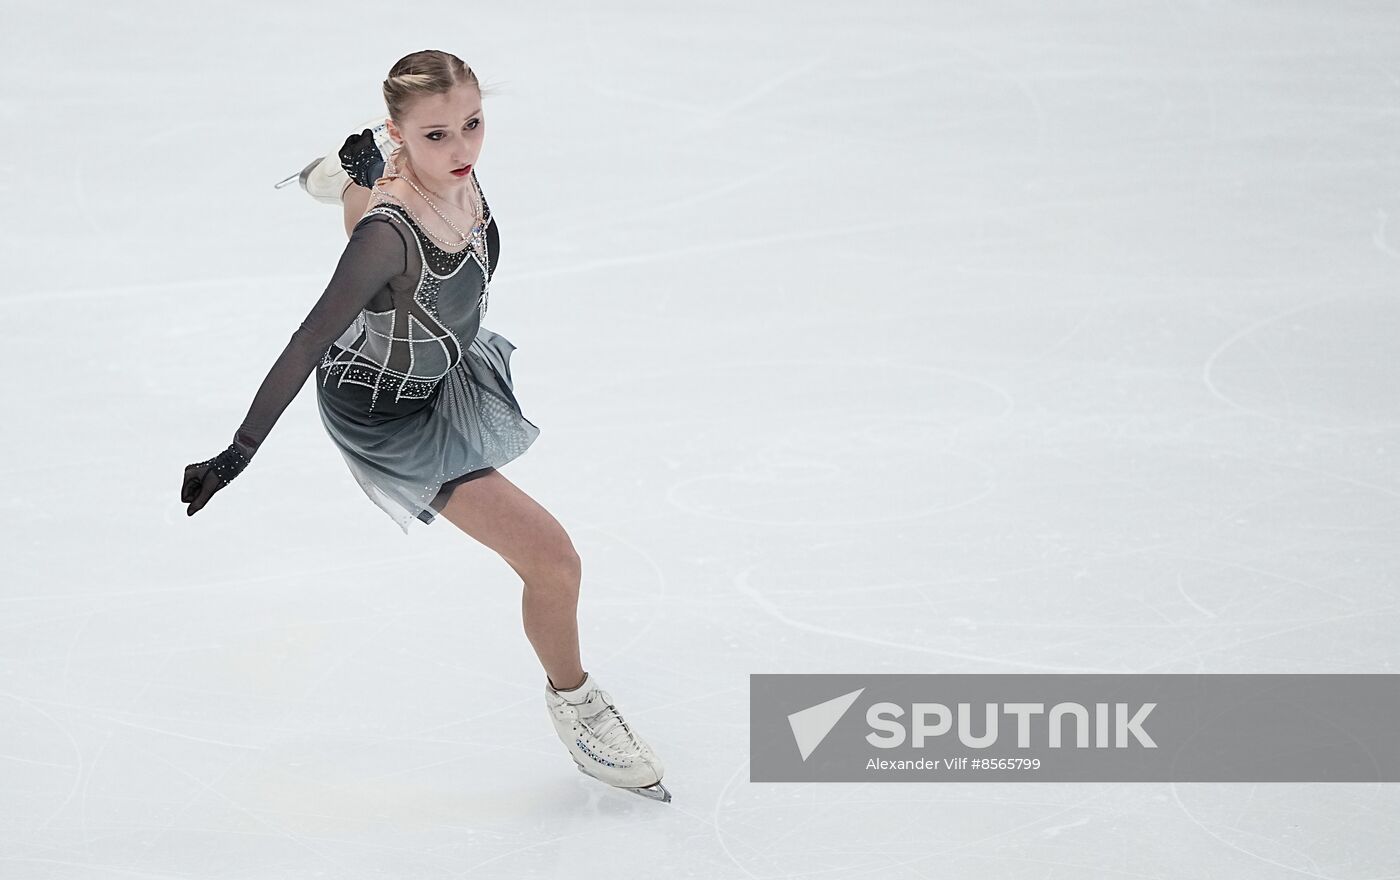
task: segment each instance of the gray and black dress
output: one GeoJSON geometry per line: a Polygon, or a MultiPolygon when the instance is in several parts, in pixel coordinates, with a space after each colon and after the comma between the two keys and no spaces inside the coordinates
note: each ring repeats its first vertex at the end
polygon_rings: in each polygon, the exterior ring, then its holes
{"type": "Polygon", "coordinates": [[[236,436],[241,443],[256,449],[315,368],[318,406],[323,425],[366,495],[406,531],[412,519],[432,523],[456,484],[484,474],[518,457],[532,444],[540,430],[524,416],[514,392],[509,360],[515,345],[481,325],[484,303],[499,254],[499,231],[483,195],[487,265],[470,248],[454,253],[439,248],[401,205],[387,201],[372,206],[356,225],[327,287],[268,374],[236,436]]]}

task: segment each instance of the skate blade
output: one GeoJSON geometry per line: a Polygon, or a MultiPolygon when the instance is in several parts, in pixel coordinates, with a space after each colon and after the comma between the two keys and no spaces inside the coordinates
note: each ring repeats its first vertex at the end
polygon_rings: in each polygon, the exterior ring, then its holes
{"type": "MultiPolygon", "coordinates": [[[[659,802],[671,802],[671,793],[658,781],[650,786],[634,788],[619,786],[611,786],[659,802]]],[[[606,784],[611,784],[601,779],[576,762],[575,766],[581,772],[606,784]]]]}
{"type": "Polygon", "coordinates": [[[300,171],[292,174],[273,185],[275,189],[280,189],[289,185],[294,181],[298,181],[304,190],[306,187],[306,181],[311,171],[323,160],[319,157],[314,159],[300,171]]]}

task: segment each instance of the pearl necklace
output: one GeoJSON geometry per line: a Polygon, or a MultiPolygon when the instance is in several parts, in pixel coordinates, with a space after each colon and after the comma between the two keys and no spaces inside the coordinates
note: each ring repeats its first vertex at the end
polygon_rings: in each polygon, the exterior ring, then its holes
{"type": "MultiPolygon", "coordinates": [[[[389,198],[402,207],[426,234],[452,247],[466,243],[478,260],[484,277],[488,263],[487,248],[483,222],[478,222],[474,225],[470,236],[465,235],[456,224],[438,208],[406,174],[398,174],[406,180],[433,209],[461,237],[461,241],[454,244],[434,234],[408,205],[391,194],[379,188],[377,181],[371,190],[389,198]]],[[[476,205],[476,217],[478,221],[484,220],[484,206],[480,191],[472,180],[472,190],[476,205]]],[[[483,284],[480,308],[483,318],[486,313],[489,301],[489,287],[483,284]]]]}
{"type": "Polygon", "coordinates": [[[472,227],[470,235],[462,231],[453,220],[442,211],[412,179],[406,175],[401,175],[423,199],[459,236],[460,240],[453,242],[436,235],[406,204],[402,205],[427,234],[450,247],[458,248],[465,244],[475,253],[484,267],[486,263],[484,233],[484,225],[480,222],[484,217],[484,206],[478,189],[473,185],[471,189],[476,205],[475,216],[478,222],[472,227]]]}

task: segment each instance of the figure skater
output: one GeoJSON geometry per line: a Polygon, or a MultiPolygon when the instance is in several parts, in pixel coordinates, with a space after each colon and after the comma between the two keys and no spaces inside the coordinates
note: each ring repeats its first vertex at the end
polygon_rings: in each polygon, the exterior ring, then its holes
{"type": "Polygon", "coordinates": [[[524,629],[546,673],[545,701],[555,728],[580,770],[614,786],[667,802],[662,763],[581,664],[576,615],[582,565],[570,538],[553,516],[496,469],[524,453],[539,433],[516,400],[510,369],[511,342],[481,325],[499,252],[499,230],[475,175],[485,130],[480,85],[474,72],[451,53],[425,49],[395,62],[382,86],[387,114],[346,139],[343,148],[309,164],[297,176],[304,190],[321,201],[342,205],[349,241],[325,290],[272,366],[227,450],[184,469],[181,497],[191,517],[245,468],[313,370],[321,422],[365,494],[405,531],[414,518],[429,525],[440,515],[503,558],[522,577],[524,629]]]}

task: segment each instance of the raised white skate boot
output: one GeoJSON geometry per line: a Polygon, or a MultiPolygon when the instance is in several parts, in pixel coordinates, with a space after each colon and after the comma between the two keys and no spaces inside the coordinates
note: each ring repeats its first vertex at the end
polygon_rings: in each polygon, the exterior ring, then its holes
{"type": "Polygon", "coordinates": [[[637,736],[619,712],[608,694],[596,685],[590,673],[586,673],[584,683],[572,691],[558,691],[547,681],[545,692],[546,701],[557,735],[567,747],[580,771],[611,785],[628,790],[650,799],[666,802],[671,800],[670,792],[660,783],[665,767],[644,740],[637,736]]]}
{"type": "Polygon", "coordinates": [[[282,188],[295,179],[307,193],[320,202],[342,206],[344,192],[352,182],[363,182],[369,175],[369,166],[383,163],[396,146],[387,132],[387,116],[380,116],[361,124],[340,148],[312,161],[296,174],[287,177],[275,184],[275,188],[282,188]],[[365,129],[370,129],[374,144],[378,148],[379,156],[374,156],[367,139],[357,146],[353,145],[365,129]],[[347,152],[356,172],[353,176],[346,170],[347,152]]]}

